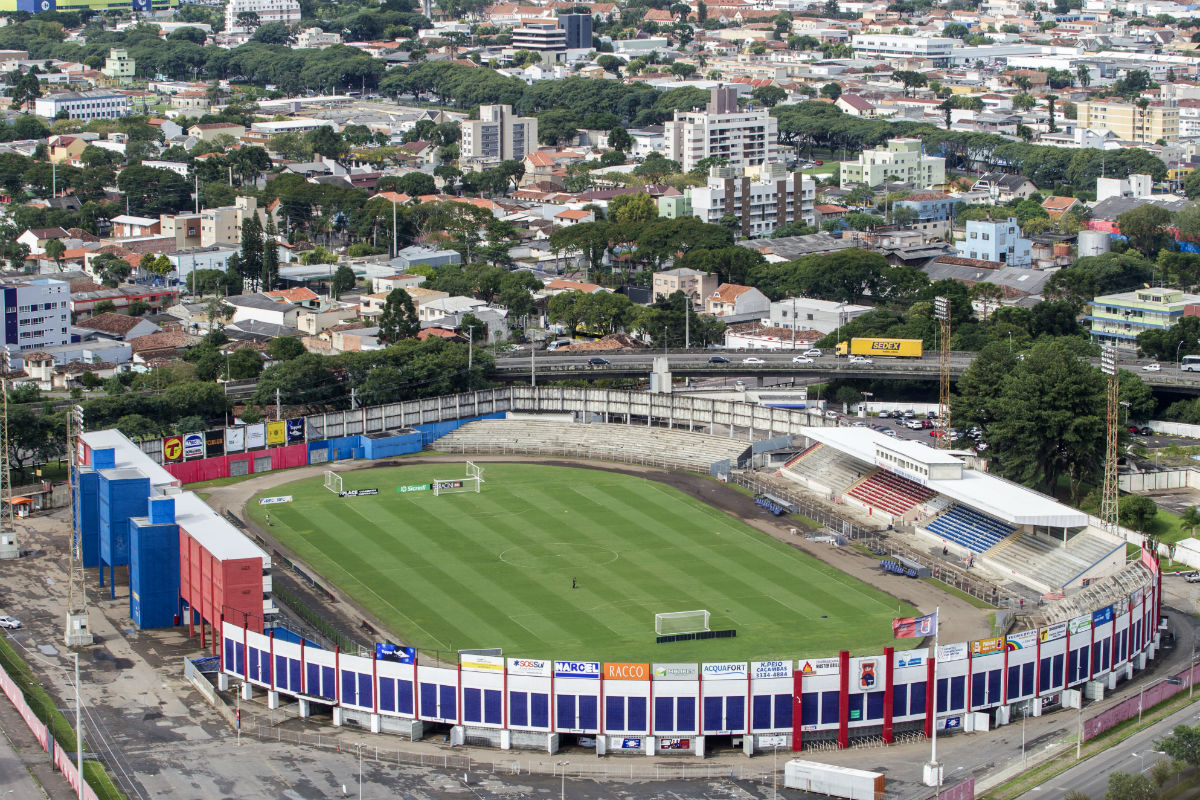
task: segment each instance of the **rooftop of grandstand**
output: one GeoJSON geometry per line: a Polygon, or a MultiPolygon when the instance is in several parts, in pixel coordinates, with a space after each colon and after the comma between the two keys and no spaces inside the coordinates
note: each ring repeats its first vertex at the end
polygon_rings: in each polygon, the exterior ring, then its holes
{"type": "Polygon", "coordinates": [[[115,429],[83,433],[79,436],[92,451],[113,448],[115,460],[114,469],[131,469],[139,471],[141,475],[150,479],[151,486],[155,487],[180,485],[178,479],[157,463],[134,443],[115,429]]]}
{"type": "Polygon", "coordinates": [[[219,515],[194,493],[184,492],[173,496],[175,504],[175,521],[214,557],[223,561],[240,559],[261,558],[264,569],[271,566],[271,557],[225,519],[219,515]]]}
{"type": "MultiPolygon", "coordinates": [[[[930,479],[922,482],[933,490],[1014,525],[1032,525],[1065,528],[1088,526],[1088,515],[1032,490],[989,474],[964,468],[961,479],[943,480],[930,479]]],[[[806,428],[801,432],[811,440],[819,441],[866,464],[876,464],[876,448],[881,445],[892,447],[896,441],[876,431],[862,428],[806,428]]],[[[922,458],[932,459],[935,449],[916,442],[908,442],[907,447],[924,451],[922,458]]]]}

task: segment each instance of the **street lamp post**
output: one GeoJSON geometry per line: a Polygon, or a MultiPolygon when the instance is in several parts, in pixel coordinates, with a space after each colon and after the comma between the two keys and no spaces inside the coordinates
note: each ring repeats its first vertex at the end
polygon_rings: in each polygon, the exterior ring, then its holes
{"type": "Polygon", "coordinates": [[[557,767],[562,767],[560,787],[560,800],[565,800],[565,784],[566,768],[571,763],[568,761],[560,761],[555,763],[557,767]]]}
{"type": "Polygon", "coordinates": [[[1128,417],[1129,409],[1131,405],[1131,401],[1119,401],[1119,404],[1124,407],[1125,411],[1125,424],[1128,425],[1128,417]]]}
{"type": "Polygon", "coordinates": [[[776,744],[773,749],[773,800],[778,800],[777,785],[777,762],[778,744],[776,744]]]}
{"type": "Polygon", "coordinates": [[[1181,347],[1183,343],[1182,338],[1177,345],[1176,354],[1175,360],[1178,365],[1180,359],[1179,356],[1181,347]]]}

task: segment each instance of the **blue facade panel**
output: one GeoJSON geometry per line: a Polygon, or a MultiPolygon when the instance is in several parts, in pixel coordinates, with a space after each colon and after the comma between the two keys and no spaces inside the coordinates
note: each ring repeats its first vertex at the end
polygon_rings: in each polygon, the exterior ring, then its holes
{"type": "Polygon", "coordinates": [[[108,470],[100,472],[99,495],[100,524],[99,529],[100,558],[103,563],[110,566],[129,565],[129,520],[133,517],[146,517],[151,485],[148,477],[143,477],[130,470],[108,470]]]}
{"type": "Polygon", "coordinates": [[[380,438],[374,438],[362,437],[365,459],[379,459],[420,452],[422,448],[422,435],[418,433],[410,433],[380,438]]]}
{"type": "Polygon", "coordinates": [[[99,537],[100,523],[99,500],[99,474],[87,467],[80,467],[77,472],[77,480],[75,496],[75,518],[80,537],[83,566],[87,568],[99,566],[99,537]]]}
{"type": "Polygon", "coordinates": [[[130,616],[139,629],[169,627],[176,624],[176,616],[179,612],[180,567],[178,526],[174,523],[157,525],[150,524],[145,518],[130,520],[130,566],[129,570],[130,592],[130,616]]]}

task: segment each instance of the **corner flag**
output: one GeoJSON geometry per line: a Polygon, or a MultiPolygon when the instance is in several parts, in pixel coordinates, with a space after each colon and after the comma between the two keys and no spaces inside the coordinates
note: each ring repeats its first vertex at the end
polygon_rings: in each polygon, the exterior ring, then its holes
{"type": "Polygon", "coordinates": [[[893,619],[892,626],[894,638],[919,638],[935,634],[937,627],[937,611],[931,614],[919,617],[901,618],[893,619]]]}

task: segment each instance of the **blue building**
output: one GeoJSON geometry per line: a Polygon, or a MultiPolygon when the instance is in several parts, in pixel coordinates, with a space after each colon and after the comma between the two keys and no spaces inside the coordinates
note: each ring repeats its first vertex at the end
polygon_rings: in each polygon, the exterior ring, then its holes
{"type": "Polygon", "coordinates": [[[966,237],[956,243],[959,257],[1002,263],[1016,267],[1032,267],[1032,240],[1022,238],[1019,225],[1015,217],[1011,217],[1006,220],[974,220],[966,222],[966,237]]]}
{"type": "Polygon", "coordinates": [[[943,235],[949,231],[952,223],[954,206],[957,201],[949,195],[939,192],[916,192],[896,202],[896,208],[907,208],[913,211],[916,215],[911,227],[926,232],[934,236],[943,235]]]}

